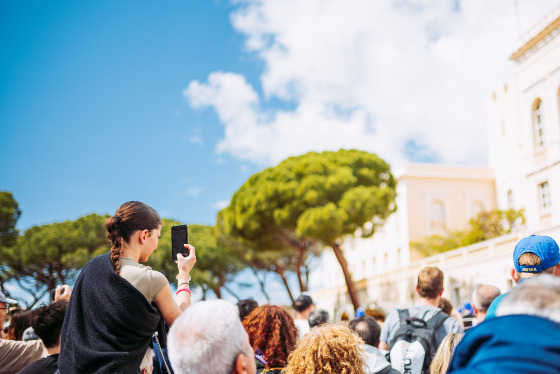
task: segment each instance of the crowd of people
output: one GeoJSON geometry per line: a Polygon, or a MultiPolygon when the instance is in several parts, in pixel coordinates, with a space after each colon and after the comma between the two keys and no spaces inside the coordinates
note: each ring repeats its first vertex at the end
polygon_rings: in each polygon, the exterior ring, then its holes
{"type": "MultiPolygon", "coordinates": [[[[390,311],[386,317],[381,311],[358,309],[353,320],[333,321],[327,311],[316,308],[310,295],[302,295],[295,301],[293,309],[269,304],[260,305],[253,299],[241,300],[237,305],[221,300],[200,301],[191,306],[190,273],[196,262],[196,248],[186,244],[190,254],[177,256],[177,290],[174,298],[169,283],[163,275],[142,264],[157,247],[161,229],[161,219],[154,209],[140,202],[129,202],[122,205],[106,222],[107,235],[112,244],[110,252],[91,260],[81,272],[72,290],[67,285],[57,287],[52,304],[30,310],[10,311],[10,323],[0,331],[0,373],[73,373],[284,374],[336,374],[560,373],[560,249],[551,237],[534,235],[521,240],[514,249],[511,277],[517,285],[505,295],[494,285],[478,285],[472,295],[472,315],[464,317],[443,297],[444,274],[437,267],[426,267],[419,272],[416,285],[417,303],[407,308],[390,311]]],[[[4,322],[11,307],[18,303],[0,292],[0,321],[4,322]]]]}

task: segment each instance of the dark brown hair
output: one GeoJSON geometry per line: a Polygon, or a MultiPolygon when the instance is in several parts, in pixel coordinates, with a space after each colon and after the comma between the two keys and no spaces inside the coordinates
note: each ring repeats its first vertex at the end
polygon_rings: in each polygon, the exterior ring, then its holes
{"type": "Polygon", "coordinates": [[[66,311],[67,310],[68,302],[64,300],[59,300],[48,306],[42,307],[34,310],[31,320],[31,326],[33,327],[35,334],[41,338],[46,348],[50,348],[54,347],[58,344],[66,311]]]}
{"type": "Polygon", "coordinates": [[[9,325],[6,338],[8,340],[16,340],[21,341],[23,337],[23,334],[26,329],[31,326],[31,310],[19,310],[12,313],[10,325],[9,325]]]}
{"type": "Polygon", "coordinates": [[[135,201],[131,201],[125,203],[119,207],[114,216],[107,218],[105,225],[107,232],[107,236],[112,245],[110,253],[111,260],[113,263],[116,273],[120,275],[120,261],[119,259],[123,245],[123,241],[128,243],[133,233],[139,230],[146,230],[151,231],[157,228],[161,225],[161,219],[158,213],[151,207],[141,202],[135,201]]]}
{"type": "Polygon", "coordinates": [[[419,295],[424,298],[433,299],[440,295],[440,294],[443,289],[443,273],[439,268],[435,267],[426,267],[421,270],[418,276],[418,280],[417,287],[419,295]]]}
{"type": "Polygon", "coordinates": [[[441,298],[438,306],[443,312],[449,315],[451,315],[451,314],[453,310],[453,306],[450,300],[449,300],[445,298],[441,298]]]}
{"type": "Polygon", "coordinates": [[[264,305],[257,308],[246,317],[243,321],[243,325],[248,334],[251,345],[255,351],[259,350],[267,363],[266,368],[286,367],[287,359],[290,353],[296,345],[298,335],[298,331],[292,316],[285,310],[280,307],[272,305],[264,305]]]}

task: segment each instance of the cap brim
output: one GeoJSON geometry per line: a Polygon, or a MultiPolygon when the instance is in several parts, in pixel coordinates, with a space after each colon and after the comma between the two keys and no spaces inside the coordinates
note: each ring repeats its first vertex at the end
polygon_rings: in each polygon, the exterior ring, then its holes
{"type": "Polygon", "coordinates": [[[6,299],[5,303],[8,304],[18,304],[18,301],[14,299],[6,298],[6,299]]]}

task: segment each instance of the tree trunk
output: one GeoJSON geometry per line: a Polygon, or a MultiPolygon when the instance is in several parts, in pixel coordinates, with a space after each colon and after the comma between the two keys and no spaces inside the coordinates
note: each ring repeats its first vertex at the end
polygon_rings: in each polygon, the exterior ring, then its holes
{"type": "Polygon", "coordinates": [[[260,286],[261,290],[261,291],[267,300],[268,305],[270,302],[270,298],[266,290],[265,284],[266,274],[265,272],[263,275],[263,279],[261,280],[260,278],[257,270],[251,267],[251,269],[253,272],[260,286]]]}
{"type": "Polygon", "coordinates": [[[288,283],[287,279],[283,270],[284,269],[276,269],[275,272],[280,275],[285,286],[292,303],[292,305],[295,305],[295,300],[292,293],[288,283]]]}
{"type": "Polygon", "coordinates": [[[350,273],[348,267],[348,265],[341,248],[337,243],[335,243],[331,246],[338,261],[342,269],[346,283],[348,292],[355,311],[360,305],[356,289],[350,273]]]}
{"type": "Polygon", "coordinates": [[[299,285],[299,289],[302,293],[306,291],[307,291],[307,282],[304,282],[302,272],[301,274],[301,269],[303,266],[303,259],[305,256],[306,251],[307,253],[307,248],[302,238],[298,247],[298,256],[296,262],[296,274],[298,278],[299,285]]]}
{"type": "Polygon", "coordinates": [[[212,289],[213,291],[216,295],[218,299],[219,299],[223,298],[221,296],[221,288],[218,286],[212,289]]]}

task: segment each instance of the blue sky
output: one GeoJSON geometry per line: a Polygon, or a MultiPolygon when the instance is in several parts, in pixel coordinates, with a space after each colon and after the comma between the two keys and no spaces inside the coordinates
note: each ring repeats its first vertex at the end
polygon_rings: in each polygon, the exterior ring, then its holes
{"type": "Polygon", "coordinates": [[[517,37],[559,4],[559,0],[519,0],[517,9],[513,0],[427,0],[383,1],[279,0],[89,1],[38,2],[21,0],[0,2],[0,190],[12,191],[23,213],[18,226],[23,230],[35,225],[76,218],[92,212],[112,214],[125,200],[141,200],[153,206],[162,216],[190,223],[214,224],[216,214],[250,175],[289,156],[312,151],[356,148],[378,153],[396,167],[406,162],[441,162],[463,164],[486,164],[485,101],[493,91],[511,79],[515,66],[507,58],[518,46],[517,37]]]}
{"type": "Polygon", "coordinates": [[[212,112],[193,111],[180,93],[192,79],[204,79],[210,70],[223,69],[241,72],[250,79],[256,75],[259,63],[243,52],[241,36],[234,32],[229,21],[231,6],[226,2],[192,1],[152,2],[35,2],[2,2],[0,14],[0,44],[3,51],[0,68],[0,188],[13,192],[23,212],[19,226],[24,229],[33,225],[74,218],[91,212],[112,213],[124,201],[135,199],[148,202],[163,214],[186,222],[215,223],[216,203],[229,200],[232,194],[257,167],[215,152],[214,145],[223,130],[212,112]]]}

